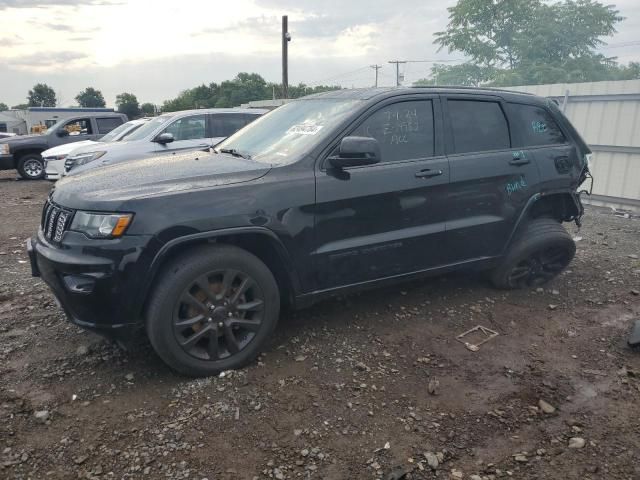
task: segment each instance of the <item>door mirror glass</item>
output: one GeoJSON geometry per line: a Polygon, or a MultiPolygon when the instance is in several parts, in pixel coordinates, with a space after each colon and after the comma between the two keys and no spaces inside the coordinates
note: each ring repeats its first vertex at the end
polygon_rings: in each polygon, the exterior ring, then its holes
{"type": "Polygon", "coordinates": [[[156,142],[164,145],[170,143],[174,141],[174,137],[173,134],[166,132],[160,134],[156,137],[154,141],[156,142]]]}
{"type": "Polygon", "coordinates": [[[328,158],[332,166],[339,169],[347,167],[370,165],[380,162],[380,147],[378,142],[375,138],[367,137],[349,136],[343,138],[340,144],[338,154],[328,158]]]}

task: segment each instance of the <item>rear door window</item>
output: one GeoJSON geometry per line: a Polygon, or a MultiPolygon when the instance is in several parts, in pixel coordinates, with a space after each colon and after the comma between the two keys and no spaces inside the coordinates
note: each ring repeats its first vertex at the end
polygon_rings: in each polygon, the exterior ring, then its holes
{"type": "Polygon", "coordinates": [[[421,100],[395,103],[385,107],[375,112],[349,135],[375,138],[379,143],[382,162],[389,162],[432,157],[435,150],[433,105],[430,100],[421,100]]]}
{"type": "Polygon", "coordinates": [[[467,153],[506,149],[510,148],[510,139],[508,123],[499,103],[491,101],[463,100],[449,99],[447,103],[454,146],[454,153],[467,153]]]}
{"type": "Polygon", "coordinates": [[[545,109],[537,106],[513,103],[507,103],[507,111],[513,127],[516,132],[523,147],[540,146],[557,144],[561,144],[566,142],[565,136],[551,114],[545,109]]]}
{"type": "Polygon", "coordinates": [[[104,134],[108,133],[114,129],[122,124],[122,119],[117,117],[112,117],[108,118],[96,118],[97,128],[99,134],[104,134]]]}
{"type": "Polygon", "coordinates": [[[236,113],[220,113],[211,115],[212,137],[226,137],[230,136],[258,117],[251,115],[236,113]]]}

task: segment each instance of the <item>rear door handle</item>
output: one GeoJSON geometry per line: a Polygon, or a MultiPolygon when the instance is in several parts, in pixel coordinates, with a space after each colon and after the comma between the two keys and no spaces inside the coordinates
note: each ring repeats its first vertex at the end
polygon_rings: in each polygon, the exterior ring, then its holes
{"type": "Polygon", "coordinates": [[[521,158],[517,157],[519,158],[514,158],[508,162],[511,165],[519,166],[523,165],[531,163],[530,162],[530,160],[526,158],[521,158]]]}
{"type": "Polygon", "coordinates": [[[443,174],[442,170],[425,169],[415,173],[415,177],[418,178],[429,178],[442,175],[443,174]]]}

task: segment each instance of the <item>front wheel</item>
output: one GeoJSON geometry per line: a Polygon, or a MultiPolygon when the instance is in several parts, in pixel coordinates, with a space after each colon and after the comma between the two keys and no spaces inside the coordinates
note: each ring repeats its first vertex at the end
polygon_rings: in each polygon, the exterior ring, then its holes
{"type": "Polygon", "coordinates": [[[217,245],[196,248],[174,260],[162,270],[160,279],[152,294],[147,311],[146,327],[150,342],[159,356],[171,367],[181,373],[191,376],[209,376],[225,370],[241,368],[257,356],[275,328],[279,316],[280,298],[277,284],[270,270],[258,258],[246,251],[233,246],[217,245]]]}
{"type": "Polygon", "coordinates": [[[17,170],[22,178],[32,180],[36,180],[44,178],[45,172],[44,162],[40,154],[30,154],[22,156],[18,161],[17,170]]]}
{"type": "Polygon", "coordinates": [[[530,221],[520,233],[497,268],[491,274],[492,281],[496,287],[506,289],[515,289],[541,286],[555,277],[568,266],[575,254],[576,248],[574,241],[565,229],[558,221],[547,218],[541,218],[530,221]]]}

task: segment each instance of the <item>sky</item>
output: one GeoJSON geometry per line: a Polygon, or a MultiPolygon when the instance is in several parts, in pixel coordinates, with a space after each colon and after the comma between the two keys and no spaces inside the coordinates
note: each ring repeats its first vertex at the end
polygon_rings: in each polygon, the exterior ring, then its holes
{"type": "MultiPolygon", "coordinates": [[[[459,63],[464,59],[459,52],[438,51],[433,34],[446,28],[448,16],[446,8],[455,4],[453,0],[221,0],[0,0],[0,101],[10,105],[25,103],[27,92],[35,83],[44,82],[55,88],[61,107],[74,105],[76,93],[88,86],[102,90],[108,106],[113,106],[117,94],[125,91],[135,94],[139,101],[160,104],[183,90],[200,84],[231,79],[240,71],[260,73],[267,81],[279,82],[281,78],[281,15],[288,15],[292,40],[289,45],[289,84],[337,84],[347,87],[372,86],[374,79],[373,64],[381,65],[379,85],[395,84],[395,68],[388,60],[420,60],[459,63]]],[[[619,24],[617,34],[607,40],[609,45],[601,51],[608,56],[617,56],[620,62],[640,61],[640,0],[618,0],[615,4],[626,20],[619,24]]],[[[403,66],[406,84],[427,76],[432,63],[409,63],[403,66]]]]}

